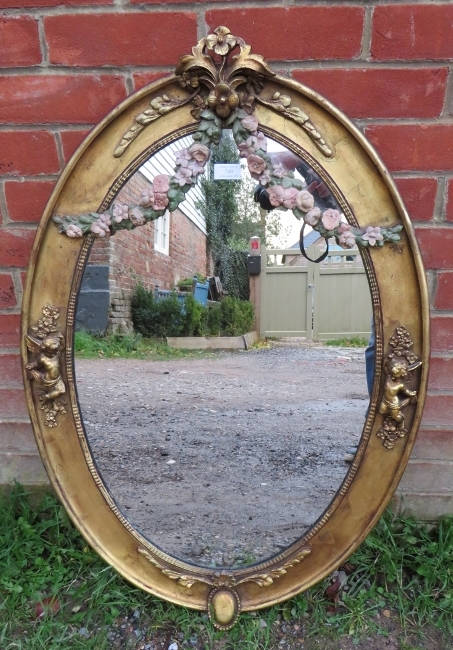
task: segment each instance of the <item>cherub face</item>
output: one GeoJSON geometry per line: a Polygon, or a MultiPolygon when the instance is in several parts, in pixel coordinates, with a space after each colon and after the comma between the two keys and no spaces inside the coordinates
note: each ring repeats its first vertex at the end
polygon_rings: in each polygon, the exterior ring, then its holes
{"type": "Polygon", "coordinates": [[[395,363],[392,367],[391,371],[391,375],[395,378],[403,377],[407,376],[407,369],[405,365],[400,363],[395,363]]]}
{"type": "Polygon", "coordinates": [[[60,346],[60,340],[56,337],[48,336],[42,342],[40,348],[46,353],[55,354],[59,350],[60,346]]]}

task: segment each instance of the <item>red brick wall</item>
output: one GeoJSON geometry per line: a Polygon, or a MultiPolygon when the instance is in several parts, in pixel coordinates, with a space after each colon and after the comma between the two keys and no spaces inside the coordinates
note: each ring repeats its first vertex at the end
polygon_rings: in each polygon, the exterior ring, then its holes
{"type": "Polygon", "coordinates": [[[0,0],[0,117],[0,231],[0,329],[1,363],[8,369],[0,377],[0,418],[8,418],[0,431],[0,448],[17,450],[13,460],[0,459],[2,481],[16,477],[26,482],[36,482],[41,475],[39,462],[30,459],[30,439],[23,429],[27,422],[16,364],[19,342],[19,315],[23,278],[36,225],[47,198],[66,160],[94,123],[127,94],[172,69],[179,55],[187,52],[208,29],[224,23],[251,44],[254,51],[268,57],[274,69],[310,85],[346,111],[366,133],[394,175],[414,221],[429,279],[433,320],[433,359],[426,412],[417,446],[401,486],[407,501],[422,512],[453,512],[453,388],[448,378],[453,356],[453,128],[452,112],[453,6],[449,1],[385,2],[374,0],[307,2],[286,7],[278,0],[268,0],[264,7],[247,0],[222,4],[177,0],[169,5],[156,0],[124,0],[119,7],[111,0],[0,0]]]}

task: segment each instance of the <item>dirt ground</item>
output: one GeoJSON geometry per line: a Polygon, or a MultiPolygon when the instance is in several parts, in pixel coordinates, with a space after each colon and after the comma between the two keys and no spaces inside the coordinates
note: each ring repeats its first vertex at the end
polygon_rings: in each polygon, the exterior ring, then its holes
{"type": "Polygon", "coordinates": [[[269,348],[163,361],[113,359],[77,360],[76,370],[79,399],[89,442],[100,473],[123,514],[151,541],[175,556],[197,564],[215,566],[239,566],[277,553],[297,538],[320,517],[344,479],[348,467],[343,458],[347,449],[358,444],[368,403],[363,349],[332,348],[296,339],[282,339],[269,348]]]}

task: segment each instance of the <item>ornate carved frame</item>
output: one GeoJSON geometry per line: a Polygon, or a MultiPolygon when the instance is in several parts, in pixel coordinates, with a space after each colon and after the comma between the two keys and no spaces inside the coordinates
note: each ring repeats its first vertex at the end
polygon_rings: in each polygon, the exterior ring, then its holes
{"type": "Polygon", "coordinates": [[[241,610],[254,610],[281,602],[310,587],[338,567],[366,537],[392,497],[409,458],[421,417],[426,389],[429,346],[429,319],[427,289],[421,258],[408,214],[387,169],[362,134],[342,113],[320,95],[294,81],[274,74],[241,40],[216,29],[216,34],[201,41],[191,56],[182,58],[174,76],[152,83],[123,102],[93,129],[66,166],[41,219],[30,263],[23,306],[22,351],[26,395],[38,446],[54,489],[86,540],[123,576],[138,587],[177,604],[208,611],[215,625],[224,630],[232,626],[241,610]],[[239,45],[244,62],[240,84],[224,79],[223,92],[235,111],[234,89],[248,86],[251,77],[259,72],[261,85],[256,94],[255,112],[260,131],[287,146],[311,165],[330,188],[351,225],[362,230],[377,224],[384,231],[392,226],[403,226],[398,237],[388,237],[386,246],[362,249],[371,291],[376,329],[376,371],[371,405],[358,452],[336,497],[308,533],[278,555],[250,567],[219,573],[178,560],[152,544],[130,525],[115,503],[98,474],[86,440],[74,382],[72,343],[77,296],[93,233],[80,238],[61,235],[52,216],[93,214],[92,222],[105,212],[120,187],[149,156],[178,137],[196,132],[201,119],[194,107],[206,107],[225,119],[216,108],[223,94],[218,78],[208,94],[192,92],[198,82],[187,70],[206,60],[206,48],[218,43],[228,51],[239,45]]]}

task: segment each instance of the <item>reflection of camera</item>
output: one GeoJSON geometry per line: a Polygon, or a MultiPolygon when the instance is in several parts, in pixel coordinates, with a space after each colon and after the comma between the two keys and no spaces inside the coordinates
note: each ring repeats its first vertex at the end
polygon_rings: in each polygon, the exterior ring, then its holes
{"type": "Polygon", "coordinates": [[[254,194],[254,201],[260,204],[260,207],[267,211],[271,211],[274,207],[271,203],[269,199],[269,195],[266,189],[262,185],[258,184],[255,189],[254,194]]]}

